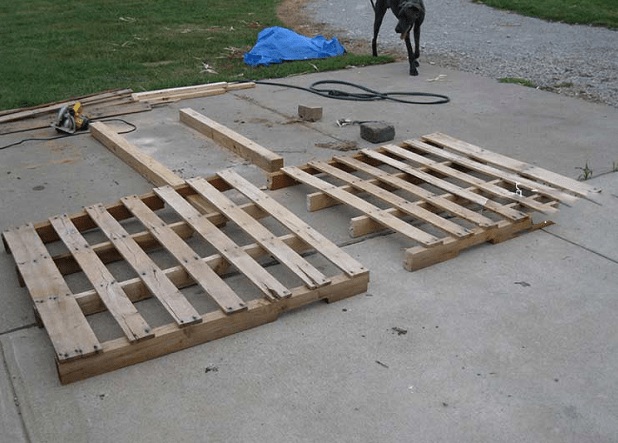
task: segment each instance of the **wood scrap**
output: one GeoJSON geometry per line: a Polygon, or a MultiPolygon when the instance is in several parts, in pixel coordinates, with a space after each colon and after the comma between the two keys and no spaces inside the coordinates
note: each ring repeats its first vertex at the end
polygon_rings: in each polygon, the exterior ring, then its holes
{"type": "Polygon", "coordinates": [[[228,128],[189,108],[180,109],[180,120],[184,123],[200,132],[213,140],[222,146],[232,151],[268,172],[278,171],[283,166],[284,158],[228,128]]]}
{"type": "Polygon", "coordinates": [[[132,98],[136,101],[142,101],[154,104],[177,101],[184,99],[202,97],[223,94],[229,91],[251,88],[255,87],[255,83],[251,82],[235,83],[218,82],[199,85],[141,92],[132,94],[132,98]]]}

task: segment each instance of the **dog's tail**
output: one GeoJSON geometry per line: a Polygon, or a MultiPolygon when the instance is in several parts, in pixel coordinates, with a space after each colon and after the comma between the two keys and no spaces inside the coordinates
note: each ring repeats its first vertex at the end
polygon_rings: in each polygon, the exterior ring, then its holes
{"type": "Polygon", "coordinates": [[[370,0],[372,7],[375,13],[375,5],[373,1],[374,0],[370,0]]]}

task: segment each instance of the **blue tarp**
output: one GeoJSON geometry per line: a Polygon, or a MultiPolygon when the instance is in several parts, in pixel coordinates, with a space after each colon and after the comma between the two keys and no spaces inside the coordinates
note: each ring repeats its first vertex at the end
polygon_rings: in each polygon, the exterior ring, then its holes
{"type": "Polygon", "coordinates": [[[341,55],[346,51],[336,38],[327,41],[323,36],[318,36],[311,38],[300,35],[288,29],[277,27],[271,27],[263,30],[258,34],[258,39],[256,44],[251,51],[244,55],[244,62],[250,66],[265,65],[272,63],[281,63],[285,60],[303,60],[319,58],[325,58],[333,56],[341,55]]]}

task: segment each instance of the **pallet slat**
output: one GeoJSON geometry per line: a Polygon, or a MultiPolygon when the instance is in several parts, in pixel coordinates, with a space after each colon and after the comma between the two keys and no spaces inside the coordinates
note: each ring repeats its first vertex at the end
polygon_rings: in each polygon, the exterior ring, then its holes
{"type": "Polygon", "coordinates": [[[409,146],[427,153],[435,155],[475,171],[510,182],[514,186],[520,186],[524,189],[547,196],[549,198],[568,203],[575,202],[578,198],[572,195],[563,192],[557,189],[512,173],[505,171],[451,152],[425,143],[413,140],[405,141],[403,146],[409,146]]]}
{"type": "Polygon", "coordinates": [[[417,228],[395,217],[388,212],[377,207],[367,202],[356,196],[307,173],[295,167],[286,167],[281,170],[298,181],[304,183],[318,189],[331,197],[355,208],[386,227],[398,232],[426,246],[430,247],[440,243],[440,239],[417,228]]]}
{"type": "Polygon", "coordinates": [[[395,208],[418,219],[426,222],[444,231],[457,237],[465,237],[473,233],[465,228],[406,200],[375,185],[364,181],[353,175],[331,166],[323,162],[315,162],[309,162],[309,165],[349,184],[391,205],[395,208]]]}
{"type": "Polygon", "coordinates": [[[207,265],[201,259],[176,233],[141,201],[137,195],[122,198],[121,201],[152,234],[160,244],[166,248],[189,274],[216,302],[223,312],[230,313],[246,310],[247,306],[223,280],[207,265]]]}
{"type": "Polygon", "coordinates": [[[436,133],[423,137],[423,139],[464,154],[482,162],[486,162],[492,165],[499,166],[522,175],[522,176],[548,183],[555,186],[572,192],[583,197],[589,197],[593,194],[601,192],[600,188],[592,186],[533,165],[496,153],[462,141],[441,133],[436,133]]]}
{"type": "Polygon", "coordinates": [[[333,243],[317,231],[309,226],[293,213],[265,193],[261,191],[239,175],[231,170],[226,170],[218,173],[218,175],[280,222],[304,241],[318,251],[349,276],[352,277],[367,272],[365,267],[340,249],[333,243]]]}
{"type": "Polygon", "coordinates": [[[277,238],[258,222],[243,211],[230,200],[218,191],[204,179],[199,178],[186,180],[188,184],[205,198],[223,214],[240,227],[282,264],[299,277],[307,287],[311,289],[329,284],[330,282],[323,274],[307,262],[303,258],[277,238]]]}
{"type": "Polygon", "coordinates": [[[4,240],[8,245],[20,272],[25,282],[36,309],[55,349],[56,356],[59,361],[66,361],[77,358],[89,356],[101,350],[101,345],[82,313],[71,291],[52,261],[44,245],[39,238],[32,224],[28,224],[3,233],[4,240]]]}
{"type": "Polygon", "coordinates": [[[511,220],[519,220],[528,217],[525,213],[513,209],[495,202],[478,194],[471,192],[451,183],[436,177],[412,167],[403,162],[399,161],[380,153],[369,150],[362,150],[363,154],[389,165],[423,181],[481,206],[491,211],[501,215],[511,220]]]}
{"type": "Polygon", "coordinates": [[[171,207],[200,235],[243,274],[271,300],[290,296],[291,292],[264,269],[240,247],[206,218],[202,215],[170,187],[160,187],[154,191],[171,207]]]}
{"type": "Polygon", "coordinates": [[[201,317],[193,307],[153,261],[148,256],[130,236],[122,226],[100,204],[85,208],[87,212],[118,251],[139,276],[148,288],[162,304],[178,325],[184,327],[201,321],[201,317]]]}
{"type": "Polygon", "coordinates": [[[554,208],[549,208],[531,199],[519,195],[515,192],[512,192],[493,184],[467,174],[445,165],[408,151],[397,146],[388,145],[384,147],[386,151],[425,166],[429,169],[457,179],[464,183],[471,185],[483,190],[488,193],[497,197],[517,202],[522,205],[536,211],[547,213],[554,213],[558,211],[554,208]]]}
{"type": "Polygon", "coordinates": [[[92,284],[94,289],[125,334],[130,342],[146,339],[154,337],[152,329],[138,312],[120,286],[116,280],[83,237],[77,230],[67,215],[51,217],[50,222],[81,268],[92,284]]]}
{"type": "Polygon", "coordinates": [[[482,227],[490,227],[498,223],[478,213],[456,203],[443,196],[435,194],[378,168],[352,158],[342,157],[333,157],[336,161],[366,173],[392,186],[405,191],[442,210],[482,227]]]}

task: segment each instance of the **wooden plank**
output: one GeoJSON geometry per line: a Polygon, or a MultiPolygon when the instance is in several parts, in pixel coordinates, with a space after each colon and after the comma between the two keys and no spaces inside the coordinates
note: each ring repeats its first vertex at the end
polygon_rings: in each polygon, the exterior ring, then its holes
{"type": "Polygon", "coordinates": [[[176,186],[184,184],[184,180],[179,177],[164,165],[143,152],[104,123],[100,122],[95,122],[90,124],[90,132],[92,136],[104,145],[111,151],[148,180],[157,186],[167,185],[176,186]]]}
{"type": "MultiPolygon", "coordinates": [[[[54,102],[50,102],[33,106],[0,111],[0,115],[12,114],[25,111],[39,110],[55,105],[61,105],[72,103],[79,101],[83,103],[95,103],[110,100],[114,100],[119,97],[124,97],[128,96],[132,93],[132,89],[110,89],[110,90],[79,96],[74,96],[68,99],[54,102]]],[[[54,112],[56,108],[43,112],[54,112]]]]}
{"type": "Polygon", "coordinates": [[[202,85],[166,89],[155,91],[150,91],[132,94],[133,99],[137,101],[146,101],[151,104],[178,101],[184,99],[203,97],[208,97],[223,94],[227,92],[232,91],[251,88],[255,88],[255,83],[251,82],[235,83],[218,82],[202,85]]]}
{"type": "Polygon", "coordinates": [[[126,339],[111,340],[103,344],[103,352],[91,358],[57,365],[59,376],[62,384],[66,384],[141,362],[226,336],[276,320],[279,314],[321,300],[332,302],[367,291],[369,279],[368,272],[352,278],[341,274],[334,277],[331,285],[311,290],[303,286],[294,289],[291,297],[270,303],[263,298],[249,301],[248,310],[232,315],[226,315],[219,311],[208,313],[202,317],[203,322],[181,330],[173,324],[165,325],[155,329],[155,338],[128,346],[126,339]]]}
{"type": "Polygon", "coordinates": [[[154,190],[157,194],[187,222],[200,235],[209,243],[227,260],[241,272],[268,298],[272,300],[279,298],[291,296],[291,292],[264,269],[240,247],[236,244],[205,217],[203,216],[185,200],[170,187],[161,187],[154,190]]]}
{"type": "Polygon", "coordinates": [[[50,222],[79,265],[108,310],[121,328],[130,342],[146,339],[154,337],[152,329],[138,312],[113,276],[97,256],[88,243],[78,231],[75,226],[66,215],[51,217],[50,222]]]}
{"type": "Polygon", "coordinates": [[[186,93],[168,96],[164,96],[157,98],[141,100],[141,102],[147,103],[151,105],[155,105],[176,102],[185,99],[197,98],[202,97],[208,97],[225,94],[226,90],[222,88],[220,89],[213,89],[206,91],[188,92],[186,93]]]}
{"type": "MultiPolygon", "coordinates": [[[[102,122],[95,122],[90,125],[91,129],[91,135],[126,163],[138,172],[145,178],[156,186],[170,185],[171,186],[180,186],[184,184],[184,180],[164,165],[139,149],[102,122]]],[[[212,207],[205,201],[198,196],[189,196],[188,199],[200,212],[205,213],[213,211],[212,207]]]]}
{"type": "Polygon", "coordinates": [[[91,355],[101,350],[101,345],[86,320],[69,288],[52,261],[47,250],[37,234],[32,224],[27,224],[2,233],[4,240],[10,249],[20,273],[23,277],[36,309],[47,331],[55,350],[56,356],[60,362],[91,355]]]}
{"type": "Polygon", "coordinates": [[[318,189],[331,197],[364,213],[371,218],[384,226],[402,234],[426,246],[430,247],[440,243],[442,240],[417,228],[412,226],[389,213],[371,204],[356,196],[307,173],[295,167],[286,167],[281,169],[296,180],[318,189]]]}
{"type": "Polygon", "coordinates": [[[528,217],[527,214],[499,204],[479,195],[427,173],[419,170],[399,161],[380,153],[366,149],[361,152],[370,157],[381,161],[410,175],[420,179],[432,185],[472,202],[512,220],[519,220],[528,217]]]}
{"type": "Polygon", "coordinates": [[[189,185],[206,199],[220,212],[236,224],[254,239],[275,258],[297,276],[310,288],[319,287],[330,283],[329,279],[276,237],[267,229],[247,214],[205,180],[201,178],[194,178],[186,181],[189,185]]]}
{"type": "Polygon", "coordinates": [[[102,204],[87,207],[86,211],[127,262],[140,277],[148,288],[162,304],[178,325],[184,327],[201,321],[201,317],[193,307],[153,261],[148,256],[130,236],[126,231],[105,209],[102,204]]]}
{"type": "Polygon", "coordinates": [[[140,200],[137,195],[122,198],[121,201],[152,234],[160,244],[168,250],[189,274],[219,306],[223,312],[232,313],[248,309],[246,303],[207,265],[202,261],[200,256],[195,253],[176,233],[140,200]]]}
{"type": "Polygon", "coordinates": [[[131,95],[134,100],[139,101],[157,99],[163,97],[169,97],[180,94],[200,92],[206,92],[212,90],[225,90],[226,82],[217,82],[213,83],[209,83],[205,84],[181,87],[170,88],[134,93],[131,95]]]}
{"type": "Polygon", "coordinates": [[[39,106],[17,112],[9,113],[0,117],[0,124],[20,120],[32,118],[44,114],[54,113],[60,110],[64,105],[71,104],[79,101],[84,105],[100,102],[107,98],[116,98],[129,95],[132,91],[129,89],[120,89],[104,93],[100,93],[92,95],[79,97],[72,99],[39,106]]]}
{"type": "Polygon", "coordinates": [[[415,204],[378,186],[323,162],[313,161],[309,165],[351,185],[389,204],[395,208],[419,220],[421,220],[457,237],[465,237],[471,235],[471,231],[415,204]]]}
{"type": "Polygon", "coordinates": [[[218,173],[219,176],[273,217],[300,238],[311,246],[335,265],[350,277],[367,272],[366,268],[321,234],[301,220],[300,218],[268,195],[260,190],[238,174],[231,170],[226,170],[218,173]]]}
{"type": "Polygon", "coordinates": [[[422,199],[429,204],[439,209],[471,222],[481,227],[490,227],[498,223],[478,213],[449,200],[453,196],[445,195],[437,195],[419,186],[413,184],[401,178],[375,167],[355,159],[348,157],[333,157],[336,161],[354,168],[370,175],[387,184],[405,191],[422,199]]]}
{"type": "Polygon", "coordinates": [[[460,171],[397,146],[391,145],[387,145],[382,148],[386,151],[395,154],[401,157],[427,167],[427,168],[474,186],[488,193],[497,197],[516,202],[530,209],[544,213],[554,213],[558,211],[556,208],[545,206],[544,204],[537,202],[533,199],[525,197],[496,185],[460,171]]]}
{"type": "Polygon", "coordinates": [[[545,196],[551,199],[561,201],[567,203],[578,201],[578,198],[572,195],[551,187],[539,182],[531,180],[513,173],[493,167],[488,165],[454,153],[425,143],[414,140],[408,140],[403,144],[428,153],[433,154],[474,171],[480,172],[489,176],[499,178],[509,182],[522,188],[545,196]]]}
{"type": "Polygon", "coordinates": [[[477,160],[515,172],[525,177],[535,179],[572,192],[583,197],[589,197],[593,194],[601,192],[601,188],[592,186],[522,161],[516,160],[504,155],[489,151],[441,133],[434,133],[434,134],[423,136],[422,139],[466,155],[477,160]]]}
{"type": "Polygon", "coordinates": [[[283,165],[284,161],[282,157],[228,128],[189,108],[180,109],[180,120],[184,123],[207,136],[224,147],[232,151],[268,172],[273,172],[279,170],[283,165]]]}

